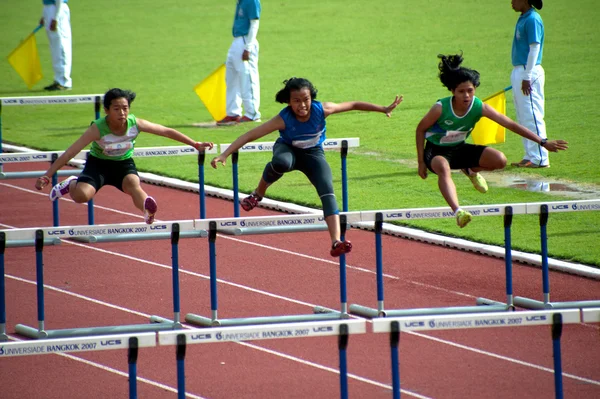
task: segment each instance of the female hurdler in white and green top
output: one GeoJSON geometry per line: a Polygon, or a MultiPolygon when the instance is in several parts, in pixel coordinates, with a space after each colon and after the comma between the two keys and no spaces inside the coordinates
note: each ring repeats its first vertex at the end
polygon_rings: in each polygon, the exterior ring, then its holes
{"type": "Polygon", "coordinates": [[[136,96],[133,92],[116,88],[108,91],[104,96],[104,107],[106,116],[93,122],[83,135],[64,152],[36,182],[36,188],[40,190],[49,184],[51,176],[87,146],[91,143],[90,153],[80,177],[72,176],[52,188],[49,196],[52,201],[68,193],[75,202],[82,203],[89,201],[102,186],[111,185],[131,196],[136,207],[143,212],[146,223],[152,224],[157,208],[157,202],[140,187],[140,180],[132,156],[136,139],[140,132],[146,132],[169,138],[194,147],[198,150],[214,147],[212,142],[198,142],[176,130],[138,118],[129,113],[130,105],[136,96]]]}
{"type": "Polygon", "coordinates": [[[416,130],[416,142],[418,161],[418,173],[421,178],[427,178],[428,170],[438,175],[438,186],[445,200],[455,213],[458,226],[462,228],[472,220],[472,214],[460,208],[455,185],[451,177],[451,170],[461,169],[470,179],[477,190],[483,193],[487,192],[488,187],[484,179],[478,172],[505,168],[506,158],[503,153],[490,147],[465,143],[478,120],[482,117],[486,117],[527,139],[537,142],[546,149],[553,152],[567,149],[567,142],[560,140],[549,141],[543,140],[533,132],[501,114],[475,96],[475,91],[479,84],[479,72],[460,66],[463,60],[462,55],[440,56],[439,73],[441,82],[452,92],[452,96],[437,101],[419,123],[416,130]]]}

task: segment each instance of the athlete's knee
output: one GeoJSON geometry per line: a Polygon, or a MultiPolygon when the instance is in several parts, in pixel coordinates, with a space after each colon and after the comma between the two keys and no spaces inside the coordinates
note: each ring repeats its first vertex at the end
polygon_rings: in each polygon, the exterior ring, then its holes
{"type": "Polygon", "coordinates": [[[77,203],[85,203],[89,201],[92,197],[94,195],[91,195],[80,189],[75,188],[75,189],[70,191],[70,195],[73,201],[77,203]]]}
{"type": "Polygon", "coordinates": [[[322,205],[323,209],[323,213],[325,218],[332,215],[337,214],[339,214],[339,210],[335,194],[331,193],[332,194],[328,194],[321,196],[322,205]]]}
{"type": "Polygon", "coordinates": [[[292,170],[292,166],[290,162],[286,162],[281,160],[275,161],[275,160],[268,163],[265,168],[263,174],[263,179],[268,183],[272,183],[279,179],[283,174],[292,170]]]}

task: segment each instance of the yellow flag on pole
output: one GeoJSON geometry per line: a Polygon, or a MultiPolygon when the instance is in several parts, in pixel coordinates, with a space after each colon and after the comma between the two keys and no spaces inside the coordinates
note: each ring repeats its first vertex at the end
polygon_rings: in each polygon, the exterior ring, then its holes
{"type": "Polygon", "coordinates": [[[30,89],[43,77],[41,67],[39,56],[36,43],[35,31],[19,44],[17,48],[10,53],[8,57],[8,61],[10,64],[21,77],[29,88],[30,89]]]}
{"type": "Polygon", "coordinates": [[[222,119],[226,116],[226,93],[225,66],[224,64],[220,66],[207,77],[194,87],[194,90],[209,112],[215,121],[218,121],[222,119]]]}
{"type": "MultiPolygon", "coordinates": [[[[505,142],[505,128],[493,121],[487,118],[481,118],[477,123],[471,134],[474,143],[480,145],[499,144],[505,142]]],[[[506,115],[506,98],[505,91],[511,89],[509,86],[508,88],[496,93],[482,101],[492,107],[501,114],[506,115]]]]}

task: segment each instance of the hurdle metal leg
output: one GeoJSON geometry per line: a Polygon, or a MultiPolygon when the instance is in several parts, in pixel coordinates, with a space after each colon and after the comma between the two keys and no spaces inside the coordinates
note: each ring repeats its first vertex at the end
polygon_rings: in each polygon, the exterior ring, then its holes
{"type": "Polygon", "coordinates": [[[177,371],[177,379],[178,395],[178,399],[185,399],[185,366],[186,344],[186,336],[183,334],[178,334],[177,337],[176,355],[177,371]]]}
{"type": "Polygon", "coordinates": [[[5,283],[5,259],[6,239],[6,235],[4,232],[0,232],[0,342],[7,341],[8,337],[6,333],[6,305],[5,298],[6,300],[5,283]]]}
{"type": "Polygon", "coordinates": [[[129,337],[128,359],[129,379],[129,399],[137,399],[137,369],[138,347],[138,339],[135,337],[129,337]]]}

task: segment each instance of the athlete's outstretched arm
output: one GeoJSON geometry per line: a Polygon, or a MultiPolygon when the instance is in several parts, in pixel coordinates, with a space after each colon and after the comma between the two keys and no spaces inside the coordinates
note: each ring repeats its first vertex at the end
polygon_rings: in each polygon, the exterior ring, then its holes
{"type": "MultiPolygon", "coordinates": [[[[483,103],[482,116],[486,117],[494,121],[504,127],[523,137],[541,145],[542,138],[537,135],[530,130],[514,121],[505,115],[498,112],[492,107],[485,103],[483,103]]],[[[568,147],[568,142],[561,140],[549,140],[542,146],[550,152],[556,152],[560,150],[566,150],[568,147]]]]}
{"type": "Polygon", "coordinates": [[[264,123],[252,129],[246,133],[240,136],[221,154],[213,159],[211,162],[212,167],[216,168],[218,163],[225,165],[227,157],[245,145],[246,143],[251,142],[267,135],[268,134],[278,130],[285,130],[285,123],[279,114],[276,116],[264,123]]]}
{"type": "Polygon", "coordinates": [[[35,186],[39,191],[50,182],[50,177],[52,176],[70,160],[74,157],[92,142],[100,139],[100,133],[98,127],[93,123],[84,133],[84,134],[78,139],[61,155],[57,159],[50,167],[43,176],[37,179],[35,186]]]}
{"type": "Polygon", "coordinates": [[[142,119],[136,118],[137,123],[138,127],[141,131],[169,138],[176,141],[189,145],[199,150],[202,148],[206,148],[213,149],[213,142],[197,142],[191,138],[184,134],[174,129],[142,119]]]}
{"type": "Polygon", "coordinates": [[[323,105],[324,112],[326,117],[333,114],[356,110],[361,111],[380,112],[384,113],[390,118],[392,111],[403,101],[403,96],[399,96],[397,95],[392,103],[388,106],[377,105],[372,103],[356,101],[346,102],[340,103],[324,102],[323,105]]]}

